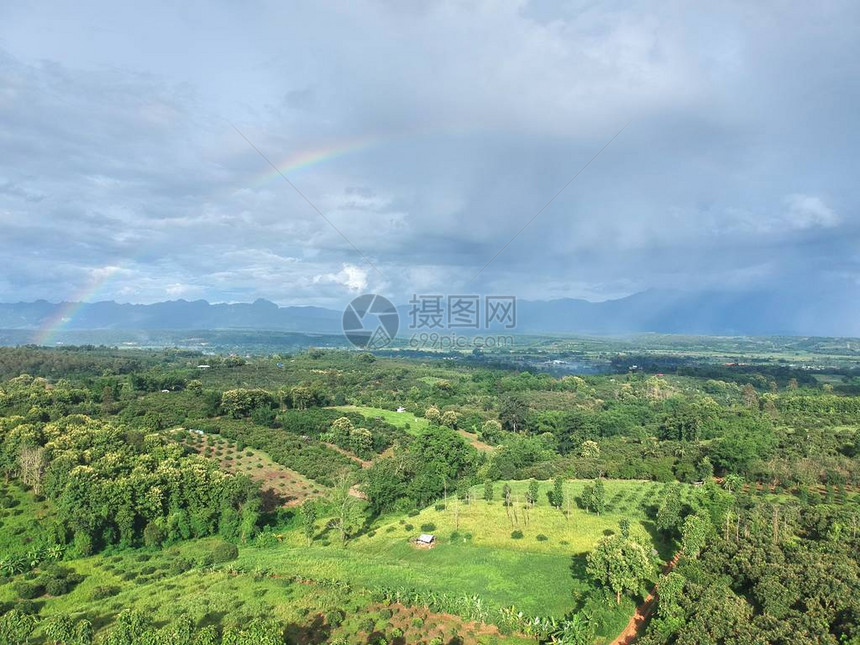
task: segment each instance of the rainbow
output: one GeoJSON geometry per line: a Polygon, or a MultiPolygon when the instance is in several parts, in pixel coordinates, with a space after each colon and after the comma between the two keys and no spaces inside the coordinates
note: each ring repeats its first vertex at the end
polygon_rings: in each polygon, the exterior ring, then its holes
{"type": "MultiPolygon", "coordinates": [[[[392,137],[381,137],[377,135],[343,140],[326,145],[300,151],[275,164],[277,170],[268,166],[266,171],[255,177],[250,186],[255,187],[276,179],[281,179],[280,175],[298,172],[345,155],[370,148],[392,137]]],[[[55,344],[57,335],[79,314],[80,310],[102,290],[112,277],[121,271],[120,267],[113,266],[93,270],[91,279],[68,301],[61,302],[56,310],[42,325],[33,337],[33,342],[39,345],[48,345],[55,344]]]]}
{"type": "Polygon", "coordinates": [[[257,176],[252,183],[254,187],[275,179],[281,179],[281,175],[298,172],[322,163],[330,161],[348,154],[367,149],[377,145],[385,139],[377,135],[344,140],[311,149],[303,150],[288,157],[279,163],[275,163],[277,170],[268,166],[266,171],[257,176]]]}
{"type": "Polygon", "coordinates": [[[65,326],[73,320],[84,306],[93,299],[112,277],[121,272],[121,268],[116,266],[109,266],[99,269],[93,270],[91,279],[85,286],[73,295],[71,300],[59,303],[57,309],[42,325],[38,331],[34,334],[32,342],[38,345],[48,345],[55,344],[57,334],[63,330],[65,326]]]}

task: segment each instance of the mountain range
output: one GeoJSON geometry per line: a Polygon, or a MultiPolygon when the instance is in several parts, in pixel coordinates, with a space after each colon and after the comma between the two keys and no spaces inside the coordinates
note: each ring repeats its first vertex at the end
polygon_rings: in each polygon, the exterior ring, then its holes
{"type": "MultiPolygon", "coordinates": [[[[561,333],[616,334],[649,332],[710,335],[779,335],[860,336],[860,295],[841,292],[820,292],[813,295],[773,291],[730,291],[686,292],[663,290],[650,290],[618,299],[596,302],[577,299],[559,299],[543,301],[518,300],[516,333],[561,333]]],[[[238,329],[330,333],[341,333],[342,311],[312,306],[280,306],[267,300],[259,299],[252,303],[212,304],[204,300],[176,300],[147,304],[126,304],[109,301],[90,303],[52,303],[45,300],[0,304],[0,330],[44,330],[59,326],[64,330],[197,330],[238,329]]],[[[408,306],[400,306],[401,332],[407,327],[408,306]]]]}

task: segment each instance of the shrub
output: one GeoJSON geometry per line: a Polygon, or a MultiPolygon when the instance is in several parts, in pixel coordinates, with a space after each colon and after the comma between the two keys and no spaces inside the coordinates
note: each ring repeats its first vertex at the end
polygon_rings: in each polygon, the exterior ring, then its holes
{"type": "Polygon", "coordinates": [[[232,561],[238,558],[238,548],[236,545],[226,542],[221,542],[214,547],[212,554],[214,559],[214,563],[220,563],[232,561]]]}
{"type": "Polygon", "coordinates": [[[541,542],[544,542],[548,540],[548,538],[546,535],[542,534],[538,534],[536,537],[537,540],[541,542]]]}
{"type": "Polygon", "coordinates": [[[339,609],[334,609],[326,613],[325,618],[327,624],[332,627],[339,627],[342,623],[345,617],[345,613],[339,609]]]}
{"type": "Polygon", "coordinates": [[[14,607],[23,614],[37,617],[41,609],[41,603],[31,600],[22,600],[17,602],[14,607]]]}
{"type": "Polygon", "coordinates": [[[60,578],[52,578],[45,584],[45,591],[52,596],[58,596],[66,594],[70,591],[70,584],[66,579],[60,578]]]}
{"type": "Polygon", "coordinates": [[[413,510],[408,512],[408,517],[415,517],[419,515],[420,513],[421,512],[417,510],[413,510]]]}
{"type": "Polygon", "coordinates": [[[213,565],[215,561],[213,553],[202,554],[197,560],[195,564],[199,567],[207,567],[213,565]]]}
{"type": "Polygon", "coordinates": [[[421,528],[422,532],[428,533],[432,532],[436,530],[436,525],[433,523],[425,523],[420,526],[422,527],[421,528]]]}
{"type": "Polygon", "coordinates": [[[44,588],[40,585],[34,582],[18,581],[13,584],[13,589],[18,597],[25,600],[29,600],[41,596],[44,592],[44,588]]]}
{"type": "Polygon", "coordinates": [[[444,503],[439,503],[435,504],[434,509],[437,511],[443,511],[447,508],[446,507],[444,503]]]}
{"type": "Polygon", "coordinates": [[[523,536],[523,532],[519,530],[514,530],[511,534],[511,538],[514,539],[521,539],[525,536],[523,536]]]}
{"type": "Polygon", "coordinates": [[[411,524],[407,524],[404,526],[404,530],[408,532],[414,530],[414,526],[411,524]]]}
{"type": "Polygon", "coordinates": [[[143,543],[149,547],[154,547],[161,546],[161,543],[164,542],[164,531],[158,523],[154,522],[150,522],[143,530],[143,543]]]}
{"type": "Polygon", "coordinates": [[[177,557],[171,562],[169,566],[169,570],[171,574],[176,575],[183,573],[189,570],[193,567],[193,563],[189,559],[182,557],[177,557]]]}
{"type": "Polygon", "coordinates": [[[90,600],[102,600],[116,595],[120,592],[119,587],[104,585],[102,586],[98,586],[92,589],[90,593],[90,600]]]}

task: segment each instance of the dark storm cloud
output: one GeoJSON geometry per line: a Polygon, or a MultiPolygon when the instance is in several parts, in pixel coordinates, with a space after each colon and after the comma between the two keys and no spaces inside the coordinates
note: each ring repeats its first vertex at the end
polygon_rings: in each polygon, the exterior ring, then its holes
{"type": "Polygon", "coordinates": [[[649,288],[780,287],[829,281],[857,284],[857,165],[860,38],[857,3],[726,3],[706,8],[688,3],[501,3],[344,3],[158,4],[142,9],[87,1],[79,5],[4,6],[0,11],[0,259],[0,300],[61,299],[78,295],[144,302],[176,297],[336,304],[358,291],[376,289],[402,298],[413,291],[488,290],[530,298],[576,296],[602,299],[649,288]],[[273,161],[319,159],[316,164],[285,164],[285,173],[380,270],[368,266],[231,128],[233,122],[273,161]],[[476,279],[469,279],[629,120],[629,128],[476,279]]]}

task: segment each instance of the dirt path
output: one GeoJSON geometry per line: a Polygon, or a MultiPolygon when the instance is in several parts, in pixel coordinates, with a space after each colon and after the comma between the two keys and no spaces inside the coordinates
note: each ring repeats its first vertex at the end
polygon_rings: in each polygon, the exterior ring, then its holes
{"type": "Polygon", "coordinates": [[[326,442],[322,442],[325,446],[349,458],[359,465],[363,468],[367,468],[372,465],[372,461],[363,460],[357,456],[350,452],[340,447],[335,444],[326,442]]]}
{"type": "MultiPolygon", "coordinates": [[[[650,616],[654,610],[656,599],[656,585],[637,609],[624,630],[610,645],[629,645],[634,642],[650,616]]],[[[668,573],[674,569],[678,562],[681,554],[677,553],[670,562],[665,565],[663,571],[664,574],[668,573]]]]}

